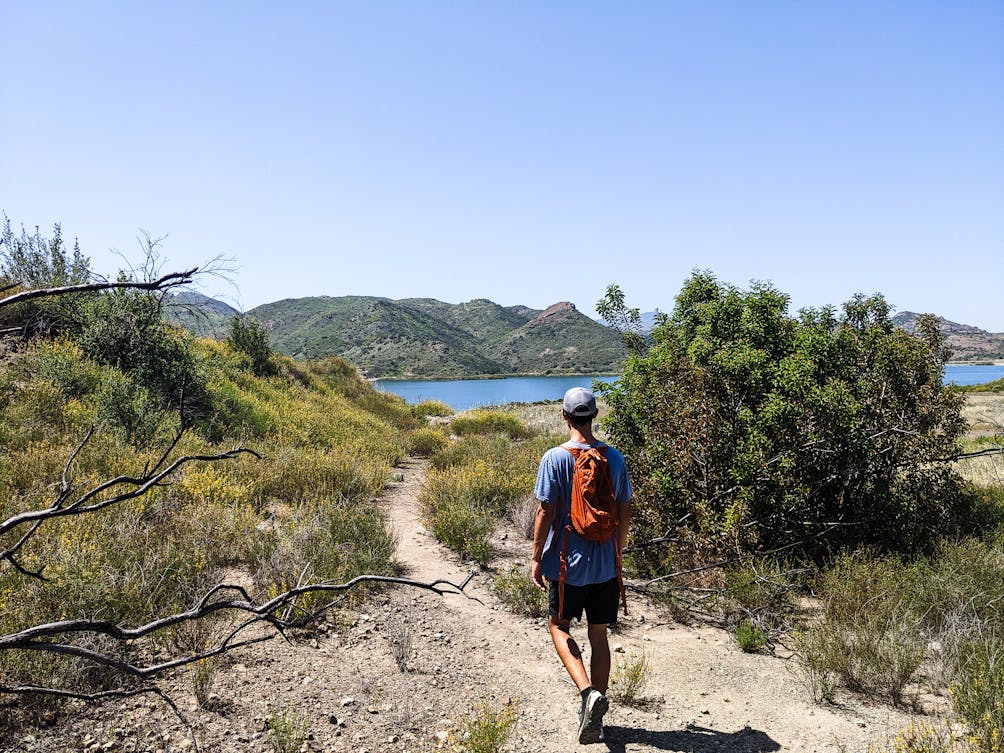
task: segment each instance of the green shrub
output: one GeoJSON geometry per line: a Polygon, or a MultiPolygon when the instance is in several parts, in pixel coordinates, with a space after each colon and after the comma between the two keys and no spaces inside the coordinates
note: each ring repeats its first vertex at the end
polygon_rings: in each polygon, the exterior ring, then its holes
{"type": "Polygon", "coordinates": [[[478,458],[469,463],[430,469],[420,497],[424,518],[436,538],[465,557],[469,557],[483,565],[487,563],[491,550],[488,540],[499,519],[508,514],[512,506],[524,498],[528,489],[532,488],[533,476],[507,467],[512,458],[508,454],[487,458],[478,458]]]}
{"type": "Polygon", "coordinates": [[[494,577],[493,590],[509,611],[532,618],[545,618],[548,614],[548,595],[534,584],[526,568],[513,564],[507,571],[500,572],[494,577]]]}
{"type": "Polygon", "coordinates": [[[81,397],[95,390],[102,381],[102,370],[94,363],[85,359],[79,346],[65,337],[52,340],[36,340],[16,356],[10,367],[22,380],[40,379],[46,381],[55,386],[66,398],[81,397]]]}
{"type": "Polygon", "coordinates": [[[908,581],[908,570],[898,560],[867,555],[841,555],[832,569],[823,574],[820,590],[823,606],[822,618],[798,636],[795,646],[800,660],[811,672],[823,677],[831,674],[840,678],[848,688],[867,695],[886,698],[896,704],[903,703],[905,689],[925,657],[926,640],[921,622],[912,610],[908,594],[904,595],[903,583],[908,581]]]}
{"type": "MultiPolygon", "coordinates": [[[[404,456],[405,430],[418,424],[401,401],[383,399],[344,362],[293,365],[296,374],[263,379],[242,368],[225,343],[193,340],[166,329],[211,391],[217,414],[188,428],[172,455],[217,453],[243,443],[261,452],[261,460],[246,455],[235,461],[188,464],[165,484],[140,497],[87,516],[61,518],[44,524],[21,553],[20,563],[32,569],[44,566],[45,581],[27,577],[8,565],[0,569],[0,635],[61,618],[86,617],[136,625],[189,607],[232,569],[256,574],[257,596],[273,596],[298,582],[342,581],[363,573],[396,573],[394,537],[372,499],[382,488],[392,463],[404,456]]],[[[0,518],[52,504],[67,462],[87,428],[99,422],[111,430],[97,432],[78,453],[67,474],[69,484],[82,490],[119,475],[135,476],[157,459],[178,426],[178,414],[167,411],[163,396],[142,379],[151,363],[97,364],[85,354],[86,348],[69,340],[39,341],[0,361],[0,518]]],[[[122,677],[79,658],[0,650],[0,674],[7,683],[36,683],[84,690],[122,686],[122,677]]],[[[222,624],[209,620],[162,632],[148,640],[123,645],[106,638],[79,638],[74,644],[134,659],[204,650],[219,634],[222,624]]],[[[192,676],[193,690],[205,696],[211,677],[192,676]]],[[[301,598],[300,610],[323,604],[320,598],[301,598]]],[[[110,346],[115,332],[101,330],[101,347],[110,346]]],[[[293,362],[280,358],[284,370],[293,362]]]]}
{"type": "Polygon", "coordinates": [[[453,496],[424,502],[423,509],[426,524],[437,539],[465,559],[470,559],[485,567],[493,554],[490,539],[495,527],[495,519],[491,512],[472,500],[453,496]]]}
{"type": "MultiPolygon", "coordinates": [[[[259,590],[269,597],[308,582],[344,582],[363,574],[394,575],[398,566],[394,559],[397,543],[394,535],[387,525],[384,513],[375,505],[344,500],[322,502],[315,505],[304,505],[291,511],[288,516],[277,523],[270,536],[260,541],[254,556],[257,564],[255,580],[259,590]]],[[[303,595],[297,605],[301,612],[309,612],[332,599],[332,595],[321,592],[303,595]]]]}
{"type": "Polygon", "coordinates": [[[192,690],[198,704],[202,708],[209,708],[209,698],[216,675],[217,660],[214,656],[192,663],[189,668],[192,690]]]}
{"type": "Polygon", "coordinates": [[[492,517],[497,518],[507,513],[513,502],[525,495],[529,486],[525,477],[509,473],[505,469],[490,465],[485,461],[479,459],[470,464],[452,467],[443,470],[431,469],[427,477],[425,487],[426,497],[439,497],[445,499],[457,499],[468,500],[480,508],[489,512],[492,517]]]}
{"type": "Polygon", "coordinates": [[[309,724],[307,720],[295,712],[285,709],[267,716],[265,723],[269,741],[275,753],[299,753],[307,737],[309,730],[309,724]]]}
{"type": "Polygon", "coordinates": [[[517,450],[517,444],[506,435],[471,435],[462,437],[450,443],[432,457],[431,467],[438,470],[470,464],[478,460],[497,466],[508,466],[517,450]]]}
{"type": "Polygon", "coordinates": [[[425,400],[411,406],[410,409],[412,413],[416,418],[423,419],[430,417],[446,417],[454,414],[454,410],[444,402],[436,400],[425,400]]]}
{"type": "Polygon", "coordinates": [[[946,540],[939,546],[935,557],[916,565],[913,569],[910,587],[915,599],[917,611],[924,615],[924,622],[936,632],[948,619],[962,613],[981,623],[1004,625],[1004,550],[976,539],[946,540]]]}
{"type": "MultiPolygon", "coordinates": [[[[12,285],[16,288],[33,289],[65,286],[88,282],[90,278],[89,259],[82,254],[79,245],[75,242],[71,254],[63,243],[60,224],[54,224],[52,237],[44,237],[37,228],[34,234],[29,235],[22,225],[20,235],[14,232],[9,218],[5,217],[0,232],[0,287],[12,285]]],[[[0,313],[0,329],[20,329],[29,334],[44,333],[50,335],[74,331],[80,316],[80,310],[91,296],[87,293],[40,298],[32,301],[6,306],[0,313]]]]}
{"type": "Polygon", "coordinates": [[[899,732],[895,738],[883,745],[870,744],[867,749],[867,753],[976,753],[967,743],[956,738],[946,724],[922,723],[914,723],[899,732]]]}
{"type": "Polygon", "coordinates": [[[268,336],[261,324],[254,318],[234,314],[230,321],[230,331],[227,341],[231,348],[246,357],[251,372],[260,377],[268,377],[278,375],[279,367],[269,342],[268,336]]]}
{"type": "Polygon", "coordinates": [[[742,621],[737,626],[735,632],[737,643],[741,650],[748,653],[753,653],[758,651],[767,645],[769,640],[767,634],[757,625],[749,621],[742,621]]]}
{"type": "Polygon", "coordinates": [[[746,622],[748,628],[762,636],[765,645],[769,641],[771,633],[783,629],[794,608],[794,592],[796,585],[782,562],[765,558],[759,558],[746,561],[726,571],[726,594],[735,605],[732,610],[734,623],[738,618],[739,626],[746,622]]]}
{"type": "Polygon", "coordinates": [[[132,380],[129,376],[117,371],[112,371],[104,381],[97,394],[98,418],[111,427],[121,430],[128,441],[140,446],[148,446],[159,439],[165,442],[169,440],[160,430],[169,423],[174,432],[178,429],[173,419],[175,414],[164,409],[161,401],[146,388],[132,380]]]}
{"type": "Polygon", "coordinates": [[[651,675],[652,669],[645,653],[635,655],[629,653],[616,661],[611,673],[611,691],[612,697],[624,704],[631,705],[638,704],[642,699],[642,693],[651,675]]]}
{"type": "Polygon", "coordinates": [[[498,520],[505,517],[522,519],[519,513],[534,485],[538,463],[543,452],[557,444],[554,437],[538,436],[528,440],[514,441],[508,434],[486,434],[462,436],[434,454],[421,498],[426,523],[439,540],[462,554],[484,564],[490,555],[488,540],[498,520]]]}
{"type": "Polygon", "coordinates": [[[114,290],[98,296],[91,302],[76,339],[87,357],[99,363],[119,369],[160,399],[162,407],[172,409],[185,408],[186,419],[193,420],[206,414],[209,408],[204,380],[198,371],[190,337],[171,328],[161,317],[159,302],[155,296],[131,290],[114,290]]]}
{"type": "Polygon", "coordinates": [[[383,486],[387,475],[387,464],[378,457],[358,457],[350,453],[343,454],[313,447],[287,447],[267,457],[263,464],[268,473],[255,473],[255,493],[259,498],[289,501],[323,498],[327,499],[361,501],[374,497],[383,486]]]}
{"type": "Polygon", "coordinates": [[[964,392],[975,392],[979,393],[986,392],[1004,392],[1004,377],[1003,377],[991,382],[978,385],[971,385],[961,386],[958,388],[964,392]]]}
{"type": "Polygon", "coordinates": [[[641,322],[637,312],[625,307],[623,293],[614,285],[596,308],[604,318],[622,326],[630,353],[621,378],[603,392],[611,410],[602,422],[614,445],[625,455],[635,490],[633,529],[642,541],[685,526],[707,550],[756,552],[790,546],[820,562],[839,548],[869,545],[883,551],[923,552],[952,521],[965,502],[960,475],[938,459],[952,456],[966,426],[961,414],[964,397],[941,379],[948,350],[934,317],[918,318],[916,336],[894,326],[889,305],[880,295],[854,297],[841,308],[804,309],[792,318],[787,295],[763,282],[742,290],[718,280],[709,272],[694,272],[677,295],[673,311],[644,338],[633,328],[641,322]]]}
{"type": "Polygon", "coordinates": [[[452,432],[460,436],[472,434],[504,434],[513,439],[520,439],[532,436],[532,432],[520,422],[518,418],[509,413],[493,410],[478,409],[462,414],[451,421],[450,426],[452,432]]]}
{"type": "Polygon", "coordinates": [[[432,456],[444,448],[449,443],[449,439],[442,431],[432,428],[419,428],[409,433],[408,437],[410,454],[424,456],[432,456]]]}
{"type": "Polygon", "coordinates": [[[517,714],[515,702],[511,702],[496,710],[486,702],[472,711],[471,716],[464,723],[459,731],[451,733],[446,741],[447,749],[450,753],[463,751],[463,753],[500,753],[508,741],[515,726],[517,714]]]}
{"type": "Polygon", "coordinates": [[[981,753],[1004,753],[1004,633],[989,631],[965,643],[961,651],[957,676],[950,689],[953,704],[960,717],[968,724],[973,739],[981,753]]]}

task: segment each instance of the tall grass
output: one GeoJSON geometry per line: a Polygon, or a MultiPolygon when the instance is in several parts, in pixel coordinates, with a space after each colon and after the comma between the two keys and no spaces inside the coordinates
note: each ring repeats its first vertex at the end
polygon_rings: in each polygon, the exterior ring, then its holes
{"type": "Polygon", "coordinates": [[[476,409],[461,415],[453,419],[450,424],[450,428],[455,434],[463,436],[473,434],[479,435],[498,434],[503,434],[512,439],[521,439],[530,437],[534,433],[529,429],[513,414],[500,410],[476,409]]]}
{"type": "Polygon", "coordinates": [[[1000,753],[1004,728],[1004,553],[997,546],[975,539],[945,542],[932,557],[907,563],[894,558],[862,554],[840,556],[833,568],[822,575],[818,588],[824,604],[821,618],[798,637],[797,649],[808,674],[825,682],[827,677],[838,678],[850,689],[903,704],[908,699],[908,685],[919,682],[919,668],[926,665],[928,678],[935,691],[948,691],[958,716],[968,725],[977,751],[1000,753]]]}
{"type": "Polygon", "coordinates": [[[909,593],[902,588],[908,574],[908,568],[895,558],[863,555],[841,555],[832,568],[823,573],[819,587],[823,602],[822,618],[799,636],[797,645],[803,662],[813,671],[823,675],[834,673],[850,689],[889,700],[897,704],[903,703],[907,685],[923,661],[926,643],[920,619],[911,608],[909,593]]]}
{"type": "MultiPolygon", "coordinates": [[[[431,468],[420,496],[420,502],[425,522],[436,538],[465,558],[486,566],[493,555],[490,539],[500,520],[512,517],[514,509],[522,505],[533,488],[538,463],[543,452],[561,440],[550,436],[537,436],[527,429],[511,414],[494,411],[491,418],[485,425],[510,427],[505,431],[461,436],[434,454],[431,459],[431,468]],[[504,420],[497,419],[494,414],[505,416],[504,420]],[[513,434],[528,438],[514,439],[513,434]]],[[[468,416],[462,415],[453,420],[453,426],[468,416]]],[[[478,411],[475,420],[479,421],[487,413],[478,411]]]]}

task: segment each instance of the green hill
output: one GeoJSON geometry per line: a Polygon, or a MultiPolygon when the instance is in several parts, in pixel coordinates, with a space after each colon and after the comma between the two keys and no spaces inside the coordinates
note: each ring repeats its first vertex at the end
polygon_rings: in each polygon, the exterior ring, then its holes
{"type": "Polygon", "coordinates": [[[275,348],[294,357],[313,358],[336,355],[354,363],[369,376],[438,377],[489,375],[508,373],[596,373],[617,371],[625,354],[617,334],[578,312],[571,303],[558,303],[543,312],[522,306],[504,307],[483,298],[455,305],[427,298],[393,300],[379,297],[348,296],[289,299],[263,305],[247,312],[265,327],[275,348]]]}
{"type": "Polygon", "coordinates": [[[569,303],[558,303],[539,313],[517,329],[497,338],[488,345],[488,352],[510,371],[526,370],[526,365],[532,365],[532,371],[542,373],[597,373],[617,370],[624,356],[624,350],[620,338],[609,329],[580,313],[569,303]]]}
{"type": "Polygon", "coordinates": [[[166,320],[183,327],[198,337],[212,337],[220,340],[228,335],[231,317],[239,312],[233,307],[223,302],[196,292],[188,290],[166,296],[162,312],[166,320]]]}

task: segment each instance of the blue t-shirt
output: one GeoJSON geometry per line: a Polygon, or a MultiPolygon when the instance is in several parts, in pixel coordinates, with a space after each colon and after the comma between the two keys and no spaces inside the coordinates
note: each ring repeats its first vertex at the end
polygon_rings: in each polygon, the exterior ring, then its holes
{"type": "MultiPolygon", "coordinates": [[[[545,453],[540,463],[534,493],[537,499],[546,504],[556,505],[556,515],[543,549],[542,566],[544,577],[554,581],[558,581],[560,569],[560,555],[566,527],[570,522],[570,508],[572,481],[575,460],[572,454],[562,446],[553,448],[545,453]]],[[[617,576],[613,539],[603,542],[588,541],[569,531],[566,576],[566,584],[578,586],[605,582],[617,576]]],[[[631,487],[624,458],[615,448],[608,447],[606,453],[617,502],[624,504],[631,500],[631,487]]],[[[600,443],[589,445],[570,441],[565,445],[582,449],[604,445],[600,443]]]]}

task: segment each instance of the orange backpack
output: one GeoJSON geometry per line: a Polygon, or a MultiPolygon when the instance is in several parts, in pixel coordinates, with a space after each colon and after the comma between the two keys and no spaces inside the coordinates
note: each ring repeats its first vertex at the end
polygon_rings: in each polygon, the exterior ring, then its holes
{"type": "Polygon", "coordinates": [[[566,526],[560,557],[558,617],[562,618],[569,534],[573,531],[585,540],[603,542],[612,539],[619,587],[625,615],[627,610],[618,537],[619,511],[609,466],[606,456],[607,446],[584,448],[564,447],[575,459],[572,482],[570,524],[566,526]]]}

